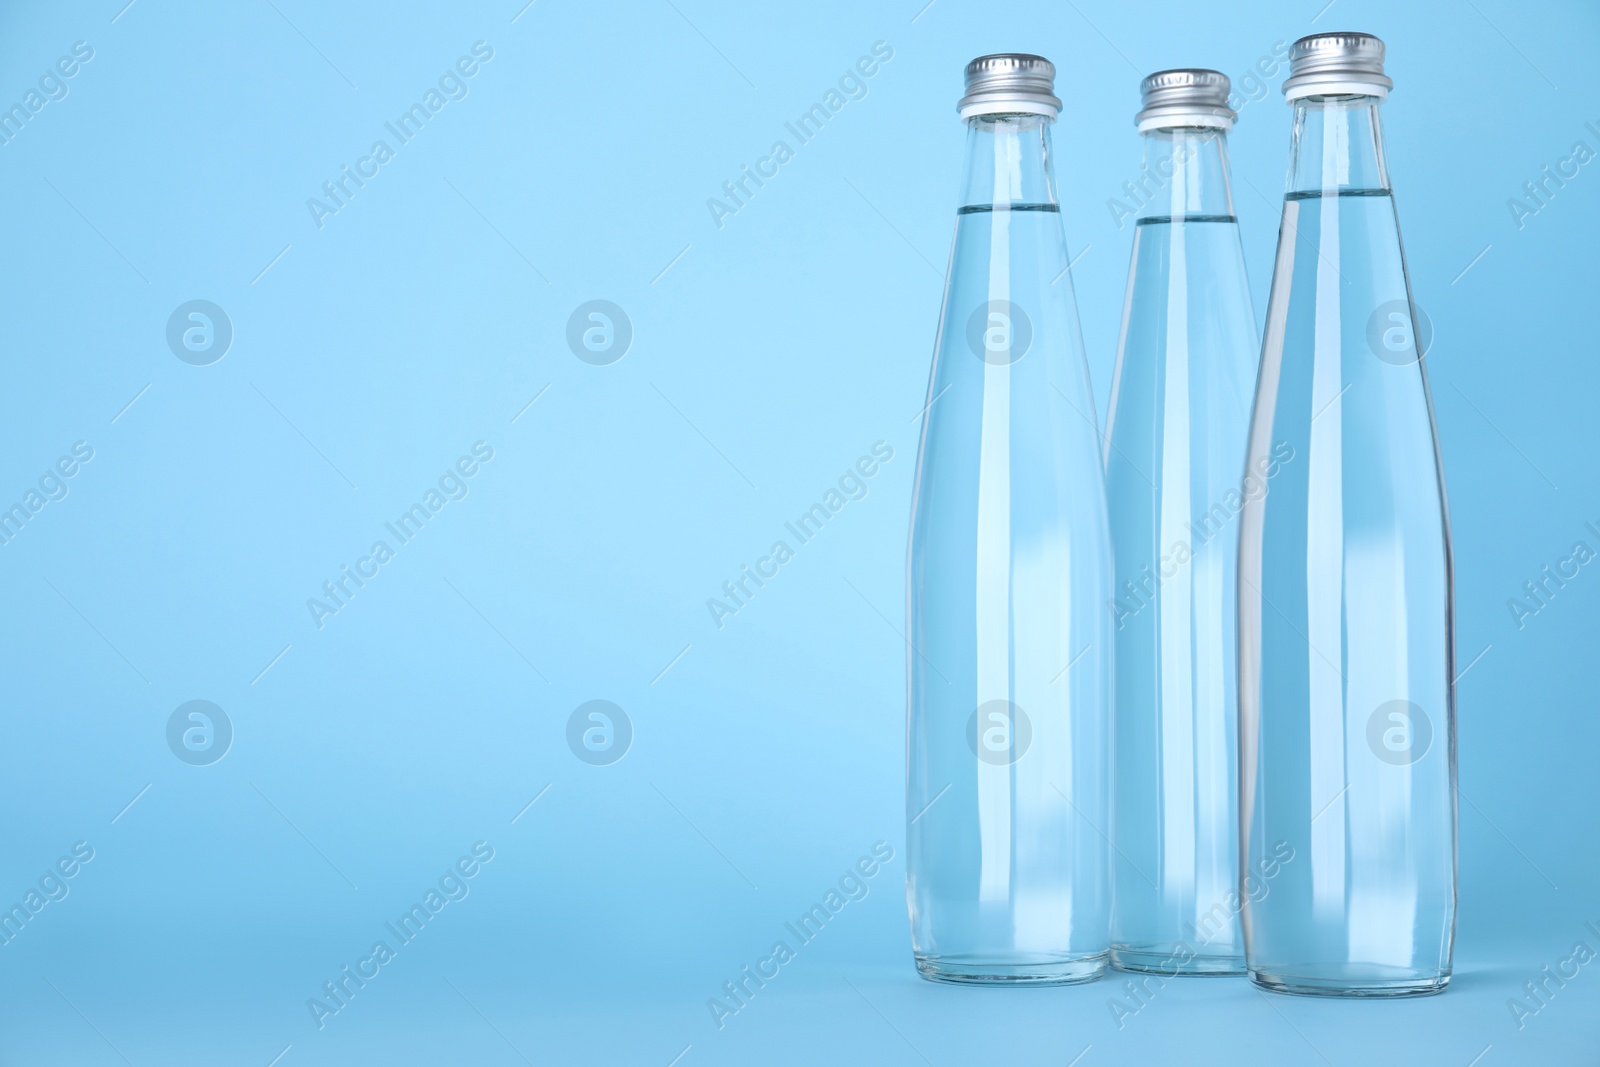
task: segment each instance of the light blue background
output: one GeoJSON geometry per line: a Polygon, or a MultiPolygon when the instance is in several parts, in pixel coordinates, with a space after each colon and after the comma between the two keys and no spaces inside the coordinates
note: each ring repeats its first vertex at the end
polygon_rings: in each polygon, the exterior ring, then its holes
{"type": "MultiPolygon", "coordinates": [[[[0,151],[7,215],[0,502],[9,507],[80,439],[95,455],[0,553],[5,731],[0,757],[0,903],[16,902],[78,840],[96,854],[0,953],[0,1061],[9,1064],[673,1063],[1115,1063],[1200,1058],[1299,1063],[1575,1064],[1600,1062],[1600,964],[1590,964],[1519,1030],[1506,1001],[1581,941],[1600,951],[1600,824],[1593,798],[1600,564],[1590,564],[1519,630],[1506,602],[1581,540],[1600,550],[1595,309],[1600,163],[1590,163],[1519,229],[1506,202],[1581,141],[1600,152],[1599,17],[1592,4],[1454,0],[1223,5],[1072,3],[714,4],[706,0],[421,4],[99,0],[6,6],[0,18],[0,104],[10,106],[80,39],[95,55],[0,151]],[[1058,171],[1083,323],[1103,417],[1131,238],[1105,207],[1137,169],[1137,78],[1160,67],[1206,64],[1240,79],[1281,40],[1351,27],[1389,42],[1388,149],[1416,297],[1437,327],[1429,362],[1452,509],[1457,564],[1462,888],[1454,984],[1442,998],[1384,1005],[1263,997],[1238,980],[1172,983],[1119,1029],[1108,1006],[1125,976],[1087,987],[1003,992],[936,987],[913,975],[903,898],[904,548],[915,447],[964,141],[954,108],[965,60],[990,50],[1037,50],[1059,66],[1058,171]],[[469,888],[319,1031],[305,1004],[480,839],[496,850],[469,888]],[[720,631],[704,605],[880,439],[895,458],[720,631]],[[305,604],[480,439],[495,458],[321,630],[305,604]],[[896,858],[722,1030],[705,1006],[881,839],[896,858]],[[895,52],[853,100],[721,229],[705,206],[879,40],[895,52]],[[480,39],[494,58],[321,229],[305,206],[480,39]],[[591,698],[616,701],[633,721],[632,750],[609,767],[581,763],[564,740],[568,714],[591,698]],[[164,338],[173,308],[197,297],[224,307],[236,333],[225,359],[201,368],[175,359],[164,338]],[[220,763],[186,766],[164,740],[168,715],[193,698],[224,707],[237,735],[220,763]],[[589,366],[566,347],[567,316],[591,298],[622,305],[636,335],[620,363],[589,366]]],[[[1289,134],[1278,70],[1243,108],[1232,142],[1235,189],[1258,314],[1264,311],[1289,134]]]]}

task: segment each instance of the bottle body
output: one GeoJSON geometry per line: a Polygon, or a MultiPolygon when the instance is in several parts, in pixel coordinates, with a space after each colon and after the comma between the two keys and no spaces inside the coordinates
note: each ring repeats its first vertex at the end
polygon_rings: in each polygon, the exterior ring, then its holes
{"type": "Polygon", "coordinates": [[[1172,176],[1138,217],[1105,448],[1107,491],[1115,564],[1114,590],[1108,606],[1115,636],[1113,961],[1119,968],[1171,974],[1238,974],[1245,969],[1239,923],[1236,637],[1238,516],[1246,497],[1261,494],[1279,462],[1245,470],[1248,413],[1259,348],[1238,229],[1229,194],[1225,134],[1218,128],[1153,129],[1145,134],[1145,172],[1172,176]]]}
{"type": "Polygon", "coordinates": [[[1377,96],[1308,96],[1296,106],[1294,145],[1251,430],[1251,462],[1285,441],[1296,457],[1274,477],[1269,495],[1246,503],[1239,556],[1243,878],[1263,891],[1243,894],[1248,974],[1259,986],[1288,992],[1377,996],[1438,992],[1449,981],[1456,901],[1455,735],[1452,560],[1444,486],[1422,354],[1382,148],[1377,96]]]}
{"type": "Polygon", "coordinates": [[[1049,118],[1037,115],[994,115],[970,120],[967,183],[957,227],[930,384],[916,477],[908,567],[908,901],[917,967],[929,979],[975,982],[1070,982],[1095,978],[1105,968],[1109,937],[1108,802],[1110,644],[1104,604],[1109,589],[1110,555],[1094,410],[1049,163],[1049,118]]]}

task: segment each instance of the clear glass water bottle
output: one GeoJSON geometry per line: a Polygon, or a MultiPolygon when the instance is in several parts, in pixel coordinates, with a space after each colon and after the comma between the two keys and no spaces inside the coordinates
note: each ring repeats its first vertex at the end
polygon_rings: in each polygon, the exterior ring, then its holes
{"type": "Polygon", "coordinates": [[[1456,902],[1456,826],[1452,560],[1444,485],[1423,358],[1383,149],[1379,111],[1393,83],[1383,73],[1384,45],[1370,34],[1336,33],[1305,37],[1293,45],[1286,95],[1295,108],[1292,152],[1250,439],[1252,463],[1286,441],[1296,456],[1274,477],[1269,494],[1245,504],[1240,553],[1241,829],[1246,859],[1241,871],[1263,889],[1244,901],[1244,935],[1249,976],[1261,987],[1285,992],[1364,996],[1438,993],[1449,982],[1456,902]]]}
{"type": "Polygon", "coordinates": [[[925,412],[914,494],[908,573],[908,899],[917,968],[927,978],[959,982],[1065,983],[1092,979],[1104,971],[1109,947],[1108,796],[1111,643],[1106,609],[1111,567],[1098,430],[1051,165],[1050,128],[1059,110],[1050,62],[1033,55],[992,55],[969,63],[960,111],[968,126],[966,170],[925,412]]]}
{"type": "Polygon", "coordinates": [[[1153,73],[1140,84],[1143,107],[1136,118],[1145,145],[1133,253],[1107,428],[1105,463],[1116,580],[1110,603],[1115,638],[1113,963],[1119,968],[1173,974],[1240,974],[1245,969],[1239,925],[1236,637],[1238,516],[1246,496],[1264,492],[1269,470],[1245,470],[1249,405],[1260,348],[1230,191],[1226,136],[1237,116],[1228,108],[1229,78],[1213,70],[1184,69],[1153,73]]]}

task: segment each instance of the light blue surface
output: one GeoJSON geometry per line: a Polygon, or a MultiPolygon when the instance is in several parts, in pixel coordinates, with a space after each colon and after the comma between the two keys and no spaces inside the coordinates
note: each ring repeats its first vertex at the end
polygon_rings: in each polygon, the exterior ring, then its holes
{"type": "Polygon", "coordinates": [[[1600,580],[1573,546],[1600,552],[1593,309],[1600,199],[1600,98],[1591,75],[1600,19],[1591,5],[1344,0],[1199,11],[1187,3],[720,6],[702,2],[409,5],[97,0],[81,5],[8,5],[0,19],[0,100],[18,102],[82,40],[94,51],[0,150],[10,224],[0,268],[9,331],[0,414],[0,497],[9,508],[81,440],[94,453],[0,552],[6,723],[0,898],[17,903],[81,840],[95,851],[0,953],[0,1059],[15,1064],[575,1062],[1039,1062],[1117,1063],[1227,1049],[1246,1062],[1593,1063],[1600,1034],[1600,972],[1583,965],[1520,1030],[1506,1001],[1600,936],[1594,655],[1600,580]],[[1000,991],[937,988],[913,975],[903,893],[904,569],[911,469],[965,139],[954,109],[962,63],[987,50],[1034,49],[1058,63],[1057,167],[1090,363],[1103,417],[1132,231],[1106,204],[1137,171],[1137,78],[1167,65],[1214,65],[1247,88],[1229,148],[1254,303],[1264,310],[1289,137],[1281,70],[1242,81],[1300,33],[1369,29],[1389,42],[1387,145],[1415,296],[1436,327],[1429,358],[1455,536],[1461,756],[1461,904],[1455,980],[1444,996],[1406,1004],[1332,1004],[1263,996],[1232,979],[1168,985],[1118,1029],[1108,1004],[1120,985],[1000,991]],[[481,841],[495,857],[319,1031],[306,1005],[481,841]],[[896,854],[720,1031],[706,1007],[881,840],[896,854]],[[881,439],[896,456],[719,629],[707,607],[881,439]],[[306,606],[482,441],[495,452],[414,536],[320,629],[306,606]],[[567,745],[569,717],[590,700],[614,701],[632,723],[631,749],[609,766],[581,761],[567,745]],[[192,699],[222,707],[235,735],[220,762],[194,767],[167,747],[168,718],[192,699]],[[197,298],[225,308],[234,336],[221,361],[196,367],[167,346],[173,310],[197,298]],[[624,359],[598,367],[567,347],[568,317],[594,299],[625,308],[633,333],[624,359]],[[392,137],[393,156],[319,229],[306,202],[392,137]],[[748,167],[773,175],[719,222],[706,204],[748,167]],[[385,129],[433,88],[441,108],[403,145],[385,129]],[[786,128],[833,89],[839,109],[803,142],[786,128]],[[1515,615],[1507,604],[1547,567],[1570,575],[1515,615]],[[1567,174],[1538,205],[1523,190],[1547,165],[1567,174]],[[479,40],[495,50],[469,77],[451,73],[479,40]],[[879,40],[894,56],[854,74],[879,40]]]}

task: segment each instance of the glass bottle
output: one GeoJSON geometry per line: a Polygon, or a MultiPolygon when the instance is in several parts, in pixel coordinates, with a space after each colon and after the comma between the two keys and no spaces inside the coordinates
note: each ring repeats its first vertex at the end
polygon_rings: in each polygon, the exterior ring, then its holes
{"type": "Polygon", "coordinates": [[[1108,815],[1110,636],[1104,605],[1109,591],[1110,551],[1096,420],[1051,165],[1050,129],[1061,104],[1052,91],[1054,67],[1036,55],[994,55],[969,63],[960,111],[968,126],[966,172],[924,417],[914,495],[908,570],[908,900],[916,965],[925,978],[957,982],[1065,983],[1093,979],[1104,971],[1109,946],[1108,815]]]}
{"type": "Polygon", "coordinates": [[[1144,144],[1132,260],[1106,434],[1106,480],[1115,563],[1114,591],[1109,606],[1115,636],[1113,964],[1124,969],[1173,974],[1241,974],[1245,968],[1239,926],[1236,638],[1238,517],[1246,496],[1264,492],[1269,469],[1245,471],[1249,397],[1255,380],[1259,343],[1229,186],[1227,135],[1236,116],[1227,106],[1229,79],[1215,70],[1158,71],[1141,83],[1143,108],[1137,117],[1144,144]]]}
{"type": "Polygon", "coordinates": [[[1383,73],[1384,44],[1366,33],[1307,36],[1293,45],[1286,95],[1295,108],[1291,160],[1250,439],[1252,463],[1284,443],[1295,455],[1272,480],[1270,493],[1245,505],[1240,554],[1241,821],[1247,971],[1256,985],[1284,992],[1360,996],[1416,995],[1441,991],[1449,981],[1456,901],[1456,826],[1452,560],[1444,486],[1426,375],[1383,150],[1379,112],[1392,83],[1383,73]]]}

